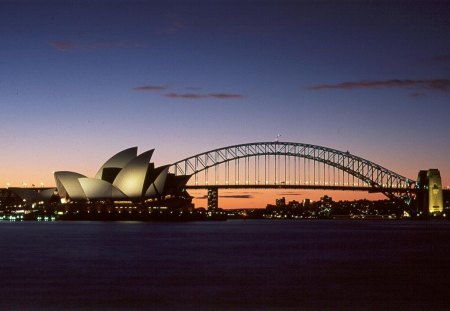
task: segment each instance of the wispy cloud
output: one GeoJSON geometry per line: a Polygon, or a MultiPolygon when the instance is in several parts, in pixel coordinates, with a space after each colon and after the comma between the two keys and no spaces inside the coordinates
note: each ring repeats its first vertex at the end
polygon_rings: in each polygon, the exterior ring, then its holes
{"type": "Polygon", "coordinates": [[[79,50],[86,50],[107,49],[130,48],[144,48],[145,46],[144,44],[129,42],[122,41],[114,42],[103,42],[83,43],[79,43],[71,41],[65,40],[67,41],[60,41],[54,40],[56,41],[49,41],[48,44],[52,47],[60,51],[65,52],[79,50]]]}
{"type": "MultiPolygon", "coordinates": [[[[243,195],[219,195],[219,198],[227,198],[244,199],[250,199],[254,197],[251,195],[245,194],[241,194],[243,195]]],[[[195,199],[207,199],[207,195],[203,195],[205,196],[195,197],[195,199]]]]}
{"type": "Polygon", "coordinates": [[[346,90],[365,88],[375,89],[384,88],[410,88],[412,87],[429,89],[430,90],[447,92],[450,91],[450,78],[444,78],[442,79],[422,79],[418,80],[410,79],[402,79],[380,80],[366,80],[345,82],[334,84],[324,84],[314,85],[308,89],[315,90],[340,89],[346,90]]]}
{"type": "Polygon", "coordinates": [[[133,89],[134,91],[151,92],[158,92],[167,89],[167,87],[166,86],[156,85],[145,85],[141,86],[135,87],[133,89]]]}
{"type": "Polygon", "coordinates": [[[165,94],[166,97],[182,99],[208,99],[208,98],[224,100],[231,99],[240,99],[244,97],[244,96],[240,94],[226,93],[212,93],[208,94],[194,93],[183,93],[172,92],[165,94]]]}
{"type": "Polygon", "coordinates": [[[222,93],[212,93],[208,94],[208,98],[209,97],[217,99],[236,99],[243,98],[244,96],[240,94],[222,93]]]}
{"type": "MultiPolygon", "coordinates": [[[[151,84],[147,85],[144,85],[133,87],[132,90],[141,92],[158,93],[162,96],[168,97],[169,98],[190,100],[209,99],[225,100],[238,99],[244,98],[245,96],[241,94],[222,92],[209,93],[191,92],[185,92],[171,91],[170,87],[163,85],[158,85],[151,84]],[[161,91],[166,91],[164,93],[161,91]]],[[[201,90],[202,89],[197,87],[191,91],[197,90],[201,90]]]]}
{"type": "Polygon", "coordinates": [[[181,93],[172,92],[165,94],[166,97],[184,99],[203,99],[209,97],[206,95],[204,95],[196,93],[181,93]]]}
{"type": "Polygon", "coordinates": [[[220,198],[228,198],[245,199],[250,199],[254,197],[251,195],[245,194],[241,194],[243,195],[219,195],[220,198]]]}
{"type": "Polygon", "coordinates": [[[60,51],[66,52],[78,49],[79,47],[78,45],[70,41],[51,41],[47,43],[52,47],[60,51]]]}

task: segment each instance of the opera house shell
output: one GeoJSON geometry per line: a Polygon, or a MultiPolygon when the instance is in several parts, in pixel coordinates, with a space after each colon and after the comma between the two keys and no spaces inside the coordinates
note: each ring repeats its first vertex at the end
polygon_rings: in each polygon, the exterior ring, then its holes
{"type": "Polygon", "coordinates": [[[145,152],[139,155],[137,153],[137,147],[132,147],[116,154],[104,163],[93,178],[75,172],[65,171],[58,171],[54,173],[57,189],[61,202],[102,201],[129,201],[136,202],[159,201],[171,198],[177,198],[190,197],[185,190],[185,186],[191,176],[179,176],[169,173],[169,165],[155,168],[154,164],[150,162],[154,149],[145,152]]]}

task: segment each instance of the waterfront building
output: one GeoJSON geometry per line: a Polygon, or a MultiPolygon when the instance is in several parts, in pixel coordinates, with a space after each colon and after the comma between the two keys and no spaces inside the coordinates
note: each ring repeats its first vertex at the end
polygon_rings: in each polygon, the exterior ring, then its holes
{"type": "Polygon", "coordinates": [[[210,211],[210,212],[218,210],[219,207],[218,202],[218,189],[216,188],[209,188],[208,191],[207,195],[208,207],[208,211],[210,211]]]}
{"type": "Polygon", "coordinates": [[[324,195],[324,196],[320,198],[320,207],[323,208],[328,208],[332,206],[333,202],[332,197],[327,196],[329,195],[324,195]]]}
{"type": "Polygon", "coordinates": [[[311,204],[311,200],[309,198],[305,198],[303,201],[303,206],[305,207],[309,207],[311,204]]]}
{"type": "Polygon", "coordinates": [[[279,207],[285,207],[286,205],[285,197],[281,197],[283,198],[276,199],[276,206],[279,207]]]}

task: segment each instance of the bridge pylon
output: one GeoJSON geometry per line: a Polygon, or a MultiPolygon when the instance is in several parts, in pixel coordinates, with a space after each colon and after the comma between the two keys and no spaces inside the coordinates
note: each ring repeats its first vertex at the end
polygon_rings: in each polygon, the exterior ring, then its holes
{"type": "Polygon", "coordinates": [[[418,175],[418,179],[417,184],[419,188],[416,199],[416,204],[418,212],[421,212],[426,215],[435,215],[443,213],[444,207],[443,193],[442,184],[440,173],[438,169],[431,169],[427,170],[421,170],[418,175]]]}

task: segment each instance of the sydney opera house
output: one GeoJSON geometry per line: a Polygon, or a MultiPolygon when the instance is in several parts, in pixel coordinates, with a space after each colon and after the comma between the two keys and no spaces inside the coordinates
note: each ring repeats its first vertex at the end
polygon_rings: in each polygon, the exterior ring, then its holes
{"type": "Polygon", "coordinates": [[[56,188],[37,188],[33,186],[29,188],[8,187],[0,189],[0,219],[20,217],[26,220],[34,220],[49,216],[64,220],[196,220],[205,216],[194,209],[192,198],[186,191],[186,185],[190,177],[186,175],[176,175],[168,172],[170,165],[155,167],[154,163],[150,162],[154,149],[138,154],[138,147],[132,147],[114,155],[102,165],[94,177],[88,177],[79,173],[67,171],[58,171],[54,173],[56,188]]]}
{"type": "Polygon", "coordinates": [[[102,165],[94,177],[88,177],[75,172],[65,171],[58,171],[54,173],[58,196],[60,197],[61,203],[78,202],[128,202],[136,204],[157,205],[173,202],[190,201],[191,198],[184,188],[190,177],[191,176],[179,176],[169,173],[169,165],[157,167],[150,162],[154,149],[142,153],[138,155],[136,146],[122,151],[113,156],[102,165]]]}

